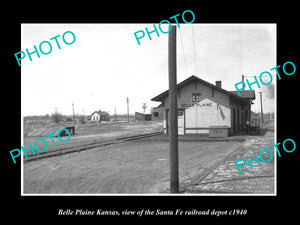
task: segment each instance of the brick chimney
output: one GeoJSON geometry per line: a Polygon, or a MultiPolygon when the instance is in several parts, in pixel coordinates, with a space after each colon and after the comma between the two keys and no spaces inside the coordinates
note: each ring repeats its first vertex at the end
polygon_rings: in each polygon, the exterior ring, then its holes
{"type": "Polygon", "coordinates": [[[221,88],[221,81],[215,81],[217,87],[221,88]]]}

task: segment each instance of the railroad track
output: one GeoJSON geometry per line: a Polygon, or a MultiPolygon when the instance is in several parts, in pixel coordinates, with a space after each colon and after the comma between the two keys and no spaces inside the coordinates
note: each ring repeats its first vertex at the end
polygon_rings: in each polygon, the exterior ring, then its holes
{"type": "Polygon", "coordinates": [[[102,147],[110,145],[112,145],[128,141],[130,141],[145,138],[163,134],[163,131],[158,131],[160,132],[155,132],[151,133],[136,135],[116,138],[112,140],[101,141],[97,142],[84,144],[77,146],[70,146],[63,148],[62,148],[55,150],[42,152],[35,155],[28,155],[26,159],[24,156],[24,162],[29,161],[56,156],[62,155],[74,152],[78,152],[88,150],[95,148],[102,147]]]}

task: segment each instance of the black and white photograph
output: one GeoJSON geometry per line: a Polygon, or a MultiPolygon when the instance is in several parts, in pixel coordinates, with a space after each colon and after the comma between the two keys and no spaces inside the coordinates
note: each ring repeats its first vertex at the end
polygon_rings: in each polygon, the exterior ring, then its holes
{"type": "Polygon", "coordinates": [[[74,2],[41,4],[35,5],[26,1],[25,6],[18,4],[4,8],[3,29],[3,43],[2,119],[3,141],[2,162],[4,177],[2,184],[4,197],[4,220],[20,218],[32,224],[39,223],[125,224],[183,223],[204,224],[271,223],[284,219],[296,221],[298,208],[292,204],[297,195],[298,154],[296,149],[298,129],[297,86],[297,29],[295,5],[288,2],[265,4],[252,2],[204,4],[200,1],[194,7],[175,2],[160,4],[139,2],[135,4],[114,2],[114,7],[99,3],[85,2],[78,4],[74,2]]]}
{"type": "MultiPolygon", "coordinates": [[[[22,152],[21,183],[22,195],[208,195],[276,195],[276,150],[270,147],[275,144],[276,126],[276,71],[271,69],[277,66],[276,57],[276,23],[249,24],[223,23],[200,24],[196,23],[165,23],[158,24],[75,24],[35,24],[25,23],[21,25],[21,52],[16,57],[16,64],[21,63],[22,152]]],[[[286,65],[286,72],[292,72],[292,65],[286,65]]],[[[191,21],[186,11],[186,21],[191,21]]],[[[17,151],[11,154],[17,157],[17,151]]]]}

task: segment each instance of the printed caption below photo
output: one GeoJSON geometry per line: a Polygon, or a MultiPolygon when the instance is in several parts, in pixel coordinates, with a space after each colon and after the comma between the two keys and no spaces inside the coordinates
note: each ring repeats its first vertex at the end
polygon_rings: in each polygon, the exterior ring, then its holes
{"type": "Polygon", "coordinates": [[[122,210],[105,210],[99,209],[95,210],[83,209],[77,209],[73,210],[69,209],[59,209],[57,214],[60,216],[218,216],[216,217],[223,216],[242,216],[247,215],[247,209],[232,209],[228,210],[212,209],[202,210],[192,209],[188,210],[180,209],[174,209],[170,210],[162,209],[154,209],[156,210],[151,209],[129,210],[128,209],[122,210]]]}

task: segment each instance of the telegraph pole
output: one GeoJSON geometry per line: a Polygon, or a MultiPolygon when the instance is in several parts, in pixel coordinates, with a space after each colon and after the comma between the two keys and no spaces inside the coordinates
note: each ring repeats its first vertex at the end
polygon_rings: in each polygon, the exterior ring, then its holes
{"type": "Polygon", "coordinates": [[[145,103],[142,104],[143,112],[145,115],[145,109],[147,108],[147,104],[145,103]]]}
{"type": "Polygon", "coordinates": [[[76,123],[75,116],[74,107],[74,103],[72,103],[73,113],[73,119],[75,125],[76,123]]]}
{"type": "MultiPolygon", "coordinates": [[[[244,84],[244,75],[242,73],[242,81],[244,84]]],[[[244,92],[244,89],[243,90],[244,92]]]]}
{"type": "Polygon", "coordinates": [[[172,26],[172,28],[169,34],[168,41],[168,62],[169,84],[169,134],[170,156],[170,193],[179,193],[179,180],[178,157],[178,130],[177,107],[177,73],[176,50],[176,26],[172,26]]]}
{"type": "Polygon", "coordinates": [[[263,114],[263,110],[262,97],[262,92],[259,92],[260,94],[261,110],[261,119],[262,123],[264,123],[263,114]]]}
{"type": "Polygon", "coordinates": [[[129,99],[127,96],[126,100],[127,104],[127,122],[129,122],[129,99]]]}
{"type": "Polygon", "coordinates": [[[147,107],[146,103],[143,103],[142,105],[143,111],[143,115],[142,118],[143,116],[143,121],[145,121],[145,110],[147,107]]]}

